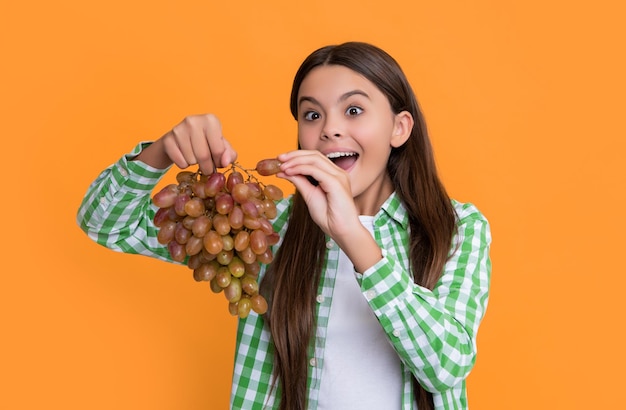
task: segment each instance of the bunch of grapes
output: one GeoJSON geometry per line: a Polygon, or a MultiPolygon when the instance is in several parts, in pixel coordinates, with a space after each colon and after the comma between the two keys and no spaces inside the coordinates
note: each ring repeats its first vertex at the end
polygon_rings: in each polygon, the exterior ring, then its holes
{"type": "Polygon", "coordinates": [[[246,318],[251,310],[259,314],[264,314],[268,308],[267,302],[259,292],[258,276],[261,264],[269,264],[273,259],[271,248],[280,238],[269,221],[277,215],[275,201],[283,199],[283,192],[275,185],[264,185],[249,172],[256,171],[259,175],[268,176],[278,172],[280,163],[274,159],[261,160],[253,170],[245,169],[235,162],[223,173],[216,171],[208,176],[200,172],[180,171],[176,177],[177,182],[166,186],[153,196],[153,202],[158,208],[153,221],[158,230],[158,242],[166,245],[173,260],[186,263],[192,271],[195,281],[208,281],[213,292],[218,293],[223,292],[229,303],[229,312],[241,318],[246,318]]]}

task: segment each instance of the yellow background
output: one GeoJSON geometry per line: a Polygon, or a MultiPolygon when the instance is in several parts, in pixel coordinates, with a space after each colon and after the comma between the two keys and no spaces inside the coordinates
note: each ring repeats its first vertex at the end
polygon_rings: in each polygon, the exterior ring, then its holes
{"type": "Polygon", "coordinates": [[[156,139],[187,115],[212,111],[222,119],[225,134],[239,151],[241,164],[247,165],[295,147],[295,124],[288,113],[288,96],[293,74],[303,58],[318,46],[350,40],[372,41],[394,55],[411,79],[428,121],[441,173],[452,197],[473,202],[490,218],[493,236],[493,277],[490,305],[478,337],[479,358],[468,382],[472,409],[612,409],[622,402],[624,358],[622,334],[624,310],[624,212],[624,93],[624,8],[621,1],[379,1],[251,2],[111,0],[106,2],[62,1],[4,2],[0,8],[1,220],[1,288],[0,409],[226,409],[229,393],[235,322],[227,313],[225,299],[193,280],[189,270],[142,257],[114,253],[89,241],[75,224],[75,212],[90,181],[139,141],[156,139]]]}

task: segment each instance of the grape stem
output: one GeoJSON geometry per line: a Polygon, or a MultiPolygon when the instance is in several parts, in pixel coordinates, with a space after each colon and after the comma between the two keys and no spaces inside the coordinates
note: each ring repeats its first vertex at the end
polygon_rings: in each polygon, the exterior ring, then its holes
{"type": "Polygon", "coordinates": [[[246,168],[237,162],[233,162],[230,166],[229,170],[230,172],[234,172],[238,170],[243,171],[246,175],[248,179],[246,180],[257,183],[261,185],[261,187],[264,187],[264,184],[251,172],[256,172],[256,168],[246,168]]]}

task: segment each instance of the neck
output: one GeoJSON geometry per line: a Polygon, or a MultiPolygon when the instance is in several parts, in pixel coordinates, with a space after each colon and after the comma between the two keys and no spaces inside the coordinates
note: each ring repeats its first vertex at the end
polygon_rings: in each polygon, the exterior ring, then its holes
{"type": "Polygon", "coordinates": [[[372,216],[377,214],[383,204],[395,189],[389,176],[385,173],[382,177],[368,188],[362,193],[354,197],[355,206],[360,215],[372,216]]]}

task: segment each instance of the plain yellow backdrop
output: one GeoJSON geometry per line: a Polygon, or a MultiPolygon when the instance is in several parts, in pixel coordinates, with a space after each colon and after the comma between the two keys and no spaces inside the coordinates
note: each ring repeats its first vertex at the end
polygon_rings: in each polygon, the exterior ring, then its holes
{"type": "Polygon", "coordinates": [[[624,163],[624,8],[619,1],[414,1],[220,2],[207,0],[91,2],[62,0],[4,3],[0,8],[0,33],[1,199],[0,400],[1,409],[227,409],[236,322],[227,314],[225,299],[192,280],[190,270],[138,256],[114,253],[88,240],[75,223],[75,212],[91,180],[139,141],[156,139],[189,114],[212,112],[222,118],[225,134],[239,151],[239,160],[244,166],[295,147],[295,124],[287,110],[292,75],[304,57],[319,46],[351,40],[369,41],[389,51],[407,71],[425,113],[443,179],[452,197],[475,203],[491,221],[493,272],[490,305],[478,336],[478,361],[468,381],[472,409],[613,409],[620,404],[625,358],[621,334],[624,312],[624,190],[626,186],[624,163]]]}

